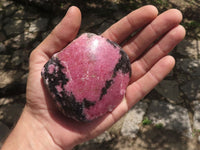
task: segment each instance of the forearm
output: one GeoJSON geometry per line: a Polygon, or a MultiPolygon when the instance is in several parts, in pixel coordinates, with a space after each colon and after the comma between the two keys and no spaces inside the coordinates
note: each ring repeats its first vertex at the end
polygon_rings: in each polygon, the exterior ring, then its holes
{"type": "Polygon", "coordinates": [[[31,150],[60,150],[60,147],[57,146],[52,139],[51,136],[42,124],[37,120],[28,112],[26,106],[20,118],[15,127],[6,140],[2,148],[2,150],[24,150],[22,149],[31,150]]]}

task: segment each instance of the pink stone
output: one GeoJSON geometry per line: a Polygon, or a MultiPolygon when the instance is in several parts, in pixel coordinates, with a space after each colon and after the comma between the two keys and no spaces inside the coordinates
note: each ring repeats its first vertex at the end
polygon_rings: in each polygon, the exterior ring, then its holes
{"type": "Polygon", "coordinates": [[[55,100],[57,105],[62,112],[67,116],[76,120],[83,121],[89,121],[97,118],[113,110],[122,100],[129,82],[131,74],[131,70],[130,63],[129,59],[125,52],[115,43],[107,39],[97,35],[90,33],[85,33],[78,38],[73,41],[66,47],[61,51],[53,55],[53,56],[45,65],[42,71],[42,76],[45,83],[51,95],[55,100]]]}

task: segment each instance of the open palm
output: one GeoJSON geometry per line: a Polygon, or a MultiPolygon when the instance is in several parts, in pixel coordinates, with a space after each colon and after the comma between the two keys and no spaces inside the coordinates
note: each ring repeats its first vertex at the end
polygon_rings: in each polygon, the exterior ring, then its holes
{"type": "Polygon", "coordinates": [[[30,57],[30,70],[27,87],[27,101],[26,108],[45,128],[52,139],[58,147],[58,149],[69,149],[82,142],[95,137],[107,129],[123,116],[129,109],[149,92],[171,71],[175,63],[173,57],[166,55],[185,37],[185,31],[183,27],[179,25],[182,19],[181,13],[177,10],[169,10],[157,16],[158,13],[156,8],[152,6],[145,6],[132,12],[106,30],[102,35],[107,38],[121,45],[130,58],[132,70],[131,82],[127,88],[126,95],[123,101],[110,113],[100,118],[88,123],[83,123],[72,120],[65,117],[57,111],[54,104],[44,86],[41,77],[41,70],[46,62],[50,59],[53,54],[61,50],[76,37],[81,23],[81,14],[78,8],[74,7],[71,7],[63,19],[55,28],[51,33],[32,53],[30,57]],[[136,31],[140,31],[131,38],[130,35],[136,31]]]}

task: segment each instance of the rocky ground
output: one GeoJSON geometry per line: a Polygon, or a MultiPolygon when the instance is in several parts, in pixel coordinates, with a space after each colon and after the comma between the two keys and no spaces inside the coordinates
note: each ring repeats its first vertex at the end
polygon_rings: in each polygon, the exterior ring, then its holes
{"type": "MultiPolygon", "coordinates": [[[[200,149],[200,52],[198,36],[199,29],[198,22],[193,23],[188,19],[196,15],[194,14],[184,19],[184,24],[189,31],[185,40],[179,44],[171,54],[176,58],[176,65],[174,69],[154,90],[131,109],[123,118],[107,131],[95,139],[77,146],[74,150],[106,149],[115,150],[123,149],[128,150],[136,149],[139,150],[187,150],[196,150],[200,149]]],[[[25,103],[25,93],[26,81],[28,74],[28,58],[30,53],[48,34],[57,23],[61,20],[63,13],[52,13],[51,10],[42,10],[37,5],[31,6],[13,1],[5,0],[1,0],[0,3],[0,145],[11,130],[13,126],[16,122],[22,110],[25,103]]],[[[127,13],[131,8],[127,6],[127,9],[120,9],[123,8],[117,1],[114,3],[109,3],[107,11],[112,12],[111,16],[104,12],[92,11],[103,9],[92,3],[87,4],[88,10],[84,9],[82,26],[80,32],[91,32],[100,33],[127,13]]],[[[183,9],[184,14],[189,13],[189,4],[194,6],[194,10],[198,10],[198,5],[195,4],[196,1],[187,1],[171,0],[169,4],[171,6],[183,9]]],[[[64,5],[61,7],[64,8],[68,6],[64,5]]],[[[195,19],[199,19],[198,14],[195,19]]]]}

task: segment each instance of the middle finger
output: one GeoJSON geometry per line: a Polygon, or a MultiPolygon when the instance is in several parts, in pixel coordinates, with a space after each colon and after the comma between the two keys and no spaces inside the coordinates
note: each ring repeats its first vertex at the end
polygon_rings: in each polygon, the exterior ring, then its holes
{"type": "Polygon", "coordinates": [[[161,37],[170,30],[176,26],[180,23],[182,19],[182,15],[181,12],[175,9],[172,9],[165,12],[160,15],[153,21],[148,25],[140,32],[134,37],[127,42],[123,47],[123,48],[128,55],[130,59],[131,63],[132,62],[138,58],[148,47],[150,47],[155,40],[161,37]]]}

